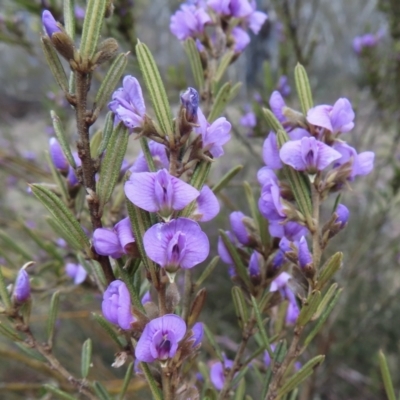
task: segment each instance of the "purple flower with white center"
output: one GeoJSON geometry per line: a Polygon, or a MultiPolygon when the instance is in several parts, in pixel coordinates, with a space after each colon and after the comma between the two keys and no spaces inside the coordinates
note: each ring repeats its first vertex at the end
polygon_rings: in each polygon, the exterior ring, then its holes
{"type": "MultiPolygon", "coordinates": [[[[231,257],[229,252],[224,243],[221,236],[219,236],[218,241],[217,249],[220,257],[223,262],[229,265],[234,265],[234,262],[231,257]]],[[[229,231],[225,231],[226,234],[233,245],[236,245],[236,239],[234,235],[229,231]]]]}
{"type": "Polygon", "coordinates": [[[335,223],[339,223],[340,224],[340,228],[343,229],[347,224],[350,212],[349,211],[347,207],[342,204],[338,204],[337,208],[336,208],[335,212],[337,215],[337,219],[336,217],[335,223]]]}
{"type": "Polygon", "coordinates": [[[287,106],[283,98],[281,93],[278,91],[273,91],[273,92],[270,97],[269,102],[269,103],[271,110],[278,120],[282,123],[286,121],[286,118],[283,114],[283,108],[287,106]]]}
{"type": "Polygon", "coordinates": [[[262,216],[270,221],[283,221],[286,217],[285,210],[283,205],[281,199],[280,189],[277,183],[271,179],[268,183],[263,186],[260,199],[259,198],[258,206],[262,216]]]}
{"type": "Polygon", "coordinates": [[[298,257],[300,268],[303,269],[311,267],[313,262],[312,254],[310,253],[307,242],[304,236],[302,236],[299,242],[298,247],[298,257]]]}
{"type": "Polygon", "coordinates": [[[291,88],[288,81],[288,77],[285,75],[281,75],[278,81],[277,88],[278,92],[279,91],[283,97],[287,97],[289,96],[291,92],[291,88]]]}
{"type": "Polygon", "coordinates": [[[62,32],[58,25],[56,20],[54,18],[50,11],[46,10],[44,10],[42,14],[42,24],[47,35],[51,38],[54,33],[62,32]]]}
{"type": "Polygon", "coordinates": [[[224,117],[220,117],[211,124],[209,124],[200,108],[199,107],[197,115],[199,127],[195,128],[195,132],[202,135],[203,149],[205,151],[209,151],[214,158],[220,157],[224,154],[223,145],[229,141],[231,137],[230,132],[231,128],[231,124],[224,117]]]}
{"type": "Polygon", "coordinates": [[[181,210],[200,195],[199,191],[190,185],[175,177],[169,174],[167,170],[164,169],[157,172],[149,172],[133,173],[125,184],[125,194],[130,201],[137,206],[149,212],[159,212],[164,216],[168,216],[175,210],[181,210]]]}
{"type": "Polygon", "coordinates": [[[239,211],[236,211],[231,213],[229,218],[232,231],[235,235],[240,243],[244,245],[248,245],[251,244],[252,240],[247,228],[244,223],[242,219],[246,217],[246,215],[239,211]]]}
{"type": "Polygon", "coordinates": [[[345,98],[339,98],[333,106],[327,105],[320,105],[310,109],[307,113],[307,121],[311,124],[325,129],[335,134],[342,133],[346,133],[352,130],[354,126],[354,121],[355,115],[349,100],[345,98]]]}
{"type": "Polygon", "coordinates": [[[154,225],[145,232],[143,239],[143,244],[147,254],[150,259],[158,264],[169,272],[176,272],[177,268],[189,269],[202,262],[206,259],[209,253],[209,241],[207,236],[201,229],[198,223],[192,220],[185,218],[179,218],[166,223],[159,223],[154,225]]]}
{"type": "Polygon", "coordinates": [[[29,276],[25,269],[23,268],[19,270],[15,283],[14,290],[13,294],[16,302],[19,303],[23,303],[29,299],[31,290],[30,285],[29,276]]]}
{"type": "Polygon", "coordinates": [[[212,383],[217,390],[221,390],[223,388],[225,380],[225,370],[230,369],[233,367],[233,361],[225,358],[224,363],[220,362],[220,361],[213,364],[210,369],[210,379],[212,383]]]}
{"type": "Polygon", "coordinates": [[[71,263],[67,263],[65,266],[65,271],[68,276],[72,279],[74,280],[74,285],[78,285],[84,282],[87,276],[87,272],[83,266],[79,264],[71,263]]]}
{"type": "Polygon", "coordinates": [[[232,29],[231,34],[235,44],[234,48],[234,52],[238,54],[239,53],[243,52],[244,50],[249,44],[251,40],[249,34],[243,29],[237,26],[232,29]]]}
{"type": "Polygon", "coordinates": [[[141,300],[141,302],[143,305],[147,303],[152,301],[150,293],[150,291],[147,291],[143,296],[141,300]]]}
{"type": "Polygon", "coordinates": [[[109,109],[116,115],[115,123],[122,121],[125,126],[132,130],[136,128],[141,128],[143,125],[146,113],[146,109],[141,87],[137,79],[132,76],[125,76],[123,80],[123,87],[116,90],[112,96],[112,100],[109,104],[109,109]]]}
{"type": "Polygon", "coordinates": [[[179,316],[172,314],[167,314],[163,316],[152,320],[145,326],[135,349],[135,358],[142,362],[152,362],[156,360],[165,361],[170,358],[174,357],[177,351],[179,343],[185,335],[187,329],[185,321],[179,316]]]}
{"type": "Polygon", "coordinates": [[[49,139],[49,153],[52,161],[55,167],[59,170],[65,172],[67,172],[69,168],[69,164],[67,159],[64,154],[62,149],[57,139],[53,137],[49,139]]]}
{"type": "Polygon", "coordinates": [[[259,183],[262,187],[267,184],[269,184],[271,180],[277,184],[278,184],[278,179],[274,171],[270,168],[266,167],[262,167],[257,173],[257,179],[259,183]]]}
{"type": "Polygon", "coordinates": [[[135,242],[129,218],[125,218],[117,223],[112,230],[105,228],[99,228],[94,231],[93,238],[93,246],[98,254],[106,256],[110,256],[117,259],[130,252],[131,248],[131,244],[135,242]]]}
{"type": "Polygon", "coordinates": [[[269,167],[273,169],[281,169],[283,165],[282,164],[279,154],[279,149],[277,141],[277,137],[275,133],[271,131],[268,135],[264,142],[262,151],[262,155],[264,163],[269,167]]]}
{"type": "Polygon", "coordinates": [[[192,328],[193,336],[192,338],[194,339],[193,347],[195,347],[201,344],[204,334],[204,330],[203,323],[199,322],[198,322],[194,324],[192,328]]]}
{"type": "Polygon", "coordinates": [[[290,166],[299,171],[306,171],[311,174],[314,174],[325,169],[332,162],[341,158],[341,154],[331,147],[313,137],[305,137],[300,140],[286,142],[280,150],[280,157],[282,162],[290,166]]]}
{"type": "Polygon", "coordinates": [[[346,143],[341,141],[334,142],[333,148],[341,154],[341,157],[335,162],[334,166],[335,168],[346,163],[350,161],[352,162],[352,171],[350,175],[349,179],[352,180],[359,175],[368,175],[372,171],[374,164],[375,153],[368,151],[357,154],[357,151],[346,143]]]}
{"type": "Polygon", "coordinates": [[[206,185],[204,185],[200,192],[200,195],[196,199],[195,203],[195,207],[192,213],[191,217],[197,221],[204,222],[212,220],[218,214],[220,210],[220,206],[217,198],[211,189],[206,185]]]}
{"type": "Polygon", "coordinates": [[[125,283],[120,280],[116,280],[111,282],[103,295],[102,308],[102,313],[107,320],[125,330],[129,330],[132,323],[136,321],[131,311],[131,301],[128,289],[125,283]]]}
{"type": "Polygon", "coordinates": [[[254,112],[250,111],[249,111],[240,118],[239,123],[244,127],[253,128],[256,126],[257,122],[256,116],[254,112]]]}
{"type": "Polygon", "coordinates": [[[298,222],[289,221],[282,224],[282,221],[270,221],[269,228],[269,232],[272,237],[280,238],[285,237],[294,242],[298,240],[303,236],[307,235],[308,231],[306,227],[297,223],[298,222]]]}
{"type": "Polygon", "coordinates": [[[251,278],[259,278],[261,274],[261,267],[263,262],[263,258],[261,254],[256,251],[254,251],[251,256],[250,259],[248,268],[249,274],[251,278]]]}
{"type": "Polygon", "coordinates": [[[175,35],[179,40],[183,41],[190,37],[195,38],[200,35],[204,32],[205,25],[211,22],[211,18],[207,13],[202,7],[197,8],[195,5],[183,4],[180,9],[171,17],[170,24],[170,29],[171,33],[175,35]]]}
{"type": "Polygon", "coordinates": [[[194,88],[190,87],[180,96],[180,100],[182,105],[186,110],[186,117],[187,121],[192,122],[196,122],[197,118],[197,113],[199,102],[199,94],[194,88]]]}
{"type": "MultiPolygon", "coordinates": [[[[165,168],[165,169],[169,169],[169,162],[166,151],[166,147],[162,144],[158,143],[154,141],[150,140],[148,144],[149,146],[149,150],[154,162],[154,164],[157,170],[165,168]]],[[[150,170],[146,159],[142,151],[141,151],[133,165],[129,169],[129,171],[134,172],[149,172],[150,170]]]]}

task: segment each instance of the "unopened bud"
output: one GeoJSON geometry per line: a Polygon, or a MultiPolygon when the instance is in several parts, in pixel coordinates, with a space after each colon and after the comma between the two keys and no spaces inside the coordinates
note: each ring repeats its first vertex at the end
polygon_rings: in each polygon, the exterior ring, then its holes
{"type": "Polygon", "coordinates": [[[64,173],[68,173],[69,165],[67,158],[66,158],[58,141],[56,138],[52,137],[49,141],[49,151],[51,159],[55,167],[59,170],[64,173]]]}
{"type": "Polygon", "coordinates": [[[197,294],[193,302],[190,312],[188,320],[188,325],[189,327],[193,325],[198,318],[203,307],[206,299],[206,289],[202,288],[197,294]]]}
{"type": "Polygon", "coordinates": [[[51,38],[54,33],[61,32],[61,30],[58,25],[57,21],[54,18],[50,11],[46,10],[42,13],[42,23],[47,35],[51,38]]]}
{"type": "Polygon", "coordinates": [[[55,32],[51,37],[51,41],[58,53],[68,61],[73,60],[75,57],[75,50],[74,43],[67,33],[61,31],[59,32],[55,32]]]}
{"type": "Polygon", "coordinates": [[[109,38],[100,43],[99,48],[94,60],[94,63],[99,65],[112,59],[117,55],[119,47],[118,43],[115,39],[111,38],[109,38]]]}
{"type": "Polygon", "coordinates": [[[194,88],[190,87],[180,96],[181,104],[186,110],[186,120],[189,122],[195,123],[197,120],[197,111],[199,103],[199,94],[194,88]]]}
{"type": "Polygon", "coordinates": [[[30,285],[29,276],[25,269],[21,268],[18,274],[15,282],[14,293],[14,298],[17,303],[23,303],[27,301],[30,296],[30,285]]]}
{"type": "Polygon", "coordinates": [[[171,283],[168,287],[166,291],[166,308],[168,312],[169,313],[173,313],[176,307],[179,303],[181,297],[178,289],[176,283],[171,283]]]}
{"type": "Polygon", "coordinates": [[[340,223],[340,226],[342,230],[347,224],[347,223],[349,216],[349,211],[347,207],[342,204],[338,204],[337,208],[335,212],[337,214],[336,223],[340,223]]]}
{"type": "Polygon", "coordinates": [[[302,236],[299,243],[298,250],[298,257],[300,268],[303,269],[312,264],[313,262],[312,256],[309,250],[307,242],[304,236],[302,236]]]}

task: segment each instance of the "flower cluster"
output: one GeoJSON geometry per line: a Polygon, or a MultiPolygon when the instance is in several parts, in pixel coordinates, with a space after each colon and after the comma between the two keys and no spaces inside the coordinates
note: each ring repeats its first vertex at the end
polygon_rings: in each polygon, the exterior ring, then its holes
{"type": "Polygon", "coordinates": [[[190,37],[196,40],[199,51],[201,51],[210,44],[207,36],[205,32],[206,27],[212,27],[221,26],[231,46],[236,53],[241,53],[247,46],[250,42],[250,37],[247,31],[249,28],[254,34],[258,34],[260,30],[267,18],[265,13],[256,10],[256,2],[245,0],[230,0],[226,1],[214,0],[203,1],[197,0],[198,1],[184,3],[178,11],[171,17],[170,26],[171,32],[180,40],[184,40],[190,37]]]}

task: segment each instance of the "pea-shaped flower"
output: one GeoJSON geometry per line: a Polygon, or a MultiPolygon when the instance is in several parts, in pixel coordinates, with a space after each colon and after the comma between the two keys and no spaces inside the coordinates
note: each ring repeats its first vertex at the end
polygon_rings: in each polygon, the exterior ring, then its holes
{"type": "Polygon", "coordinates": [[[30,285],[29,276],[27,272],[23,267],[18,273],[15,283],[14,292],[14,297],[17,303],[23,303],[29,299],[30,295],[30,285]]]}
{"type": "Polygon", "coordinates": [[[174,357],[177,351],[179,342],[182,340],[186,333],[187,328],[184,320],[179,316],[172,314],[166,314],[164,316],[151,320],[145,327],[135,349],[135,355],[136,359],[142,362],[152,362],[156,360],[165,361],[170,358],[174,357]]]}
{"type": "Polygon", "coordinates": [[[147,230],[143,238],[143,242],[146,253],[150,259],[157,263],[171,273],[176,272],[178,268],[189,269],[200,263],[206,259],[209,253],[209,242],[207,236],[201,229],[198,223],[192,220],[185,218],[179,218],[166,223],[157,223],[147,230]]]}

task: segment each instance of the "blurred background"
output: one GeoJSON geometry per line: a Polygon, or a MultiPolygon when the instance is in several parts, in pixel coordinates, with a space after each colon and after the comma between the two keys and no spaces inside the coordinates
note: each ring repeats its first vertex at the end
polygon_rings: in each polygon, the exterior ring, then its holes
{"type": "MultiPolygon", "coordinates": [[[[375,170],[367,177],[354,182],[341,199],[351,210],[350,223],[325,252],[328,256],[339,250],[344,252],[344,265],[337,280],[344,290],[340,301],[314,345],[305,356],[328,354],[325,362],[305,385],[303,399],[330,399],[376,400],[385,398],[378,366],[377,351],[382,348],[388,359],[395,386],[400,387],[400,212],[399,196],[400,180],[400,1],[393,0],[257,0],[258,8],[268,13],[268,21],[236,63],[229,68],[226,78],[232,82],[243,81],[241,91],[225,113],[233,125],[233,139],[228,145],[225,156],[214,163],[210,183],[214,183],[235,165],[242,164],[244,169],[221,195],[222,213],[212,222],[203,226],[215,244],[218,228],[229,229],[228,214],[237,208],[248,214],[241,183],[245,179],[257,190],[256,172],[262,165],[261,150],[263,139],[267,133],[260,122],[254,130],[239,122],[256,102],[266,104],[272,90],[278,88],[280,76],[287,76],[291,91],[286,100],[291,107],[297,108],[293,77],[294,67],[299,60],[310,75],[315,104],[332,104],[340,97],[349,98],[356,112],[356,126],[345,138],[360,151],[371,150],[376,154],[375,170]],[[370,40],[353,39],[371,33],[370,40]]],[[[111,368],[115,349],[91,317],[91,312],[100,312],[100,299],[90,287],[74,286],[64,274],[64,265],[71,256],[46,222],[44,209],[29,193],[28,183],[52,181],[45,157],[49,138],[53,135],[49,110],[55,109],[65,125],[73,143],[75,137],[73,113],[64,100],[46,65],[39,43],[41,30],[40,13],[45,8],[50,8],[57,20],[62,16],[62,0],[1,0],[0,5],[0,186],[0,264],[5,276],[11,279],[26,259],[34,259],[37,263],[34,275],[37,304],[31,319],[39,338],[43,332],[50,295],[61,286],[62,304],[57,325],[56,353],[71,371],[79,371],[81,344],[89,335],[94,341],[94,364],[90,377],[103,380],[110,391],[118,390],[125,371],[111,368]],[[48,246],[56,248],[57,256],[49,256],[48,246]]],[[[114,17],[106,23],[104,37],[115,36],[123,50],[133,52],[126,73],[141,77],[133,54],[137,37],[149,46],[163,75],[171,103],[178,107],[180,91],[194,84],[182,45],[169,31],[169,18],[180,5],[180,1],[116,0],[114,17]]],[[[0,337],[0,399],[41,399],[40,385],[52,379],[34,362],[38,356],[30,353],[0,337]]],[[[208,291],[207,307],[203,315],[230,356],[239,334],[230,295],[231,284],[226,265],[220,264],[205,285],[208,291]]],[[[141,379],[133,378],[130,398],[146,398],[141,379]]],[[[126,160],[132,164],[140,146],[132,138],[126,160]]],[[[76,17],[81,21],[84,4],[77,1],[76,17]]],[[[257,400],[257,383],[252,397],[257,400]]],[[[215,245],[210,256],[217,255],[215,245]]],[[[207,360],[206,345],[203,358],[207,360]]]]}

